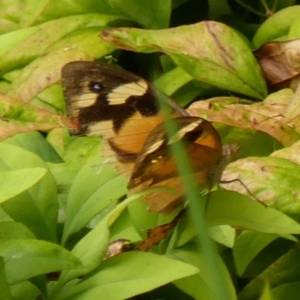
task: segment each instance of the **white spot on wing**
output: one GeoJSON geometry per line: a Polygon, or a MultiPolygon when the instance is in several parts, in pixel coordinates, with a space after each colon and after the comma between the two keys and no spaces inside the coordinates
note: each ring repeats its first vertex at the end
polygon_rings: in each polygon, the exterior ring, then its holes
{"type": "Polygon", "coordinates": [[[156,151],[164,142],[164,140],[160,140],[158,141],[151,145],[152,146],[148,148],[146,154],[150,154],[156,151]]]}
{"type": "Polygon", "coordinates": [[[89,107],[93,105],[96,101],[97,99],[95,93],[86,93],[88,94],[83,94],[79,96],[78,95],[78,99],[76,105],[79,109],[89,107]]]}
{"type": "Polygon", "coordinates": [[[169,140],[168,144],[171,144],[176,142],[183,138],[185,134],[192,131],[203,122],[202,121],[201,119],[196,121],[195,121],[182,128],[171,138],[169,140]]]}
{"type": "Polygon", "coordinates": [[[121,85],[116,88],[112,90],[108,96],[108,100],[110,105],[116,105],[125,103],[126,100],[131,96],[141,96],[145,94],[148,88],[148,87],[147,83],[143,80],[142,79],[137,82],[133,82],[121,85]]]}

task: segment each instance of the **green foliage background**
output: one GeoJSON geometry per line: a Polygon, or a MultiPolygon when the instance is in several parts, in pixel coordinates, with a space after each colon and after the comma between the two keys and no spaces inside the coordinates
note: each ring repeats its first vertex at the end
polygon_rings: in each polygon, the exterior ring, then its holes
{"type": "Polygon", "coordinates": [[[55,300],[108,299],[250,299],[298,299],[300,287],[299,257],[300,253],[298,238],[300,232],[299,179],[300,170],[298,154],[300,120],[298,110],[299,95],[289,88],[270,93],[259,65],[252,51],[269,41],[299,39],[300,6],[297,0],[257,0],[253,1],[231,0],[188,0],[128,0],[87,0],[18,1],[0,0],[0,140],[0,283],[1,299],[48,299],[55,300]],[[224,144],[236,144],[240,148],[224,173],[224,179],[240,178],[254,196],[269,207],[255,201],[241,185],[225,185],[211,192],[207,209],[201,207],[207,197],[189,192],[191,213],[183,216],[171,235],[148,253],[132,251],[104,260],[109,242],[122,238],[136,244],[145,238],[147,229],[170,221],[176,213],[168,217],[146,212],[146,205],[135,195],[119,201],[127,192],[127,180],[113,170],[112,166],[102,164],[100,137],[71,137],[66,128],[73,126],[65,116],[65,108],[60,81],[60,70],[66,63],[76,60],[93,60],[121,66],[148,79],[192,113],[214,121],[224,144]]]}

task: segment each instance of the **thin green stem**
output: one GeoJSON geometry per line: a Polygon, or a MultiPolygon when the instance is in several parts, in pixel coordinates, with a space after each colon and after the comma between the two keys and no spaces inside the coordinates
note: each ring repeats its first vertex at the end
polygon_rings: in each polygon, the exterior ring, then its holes
{"type": "Polygon", "coordinates": [[[239,0],[235,0],[238,4],[242,6],[251,12],[257,15],[265,18],[266,16],[266,14],[264,14],[254,9],[250,6],[244,3],[243,1],[239,0]]]}

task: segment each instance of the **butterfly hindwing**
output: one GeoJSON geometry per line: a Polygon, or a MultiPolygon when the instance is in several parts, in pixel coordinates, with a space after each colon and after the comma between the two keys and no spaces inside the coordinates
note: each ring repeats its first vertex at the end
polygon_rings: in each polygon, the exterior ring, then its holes
{"type": "Polygon", "coordinates": [[[187,157],[192,168],[196,182],[203,187],[210,187],[219,180],[217,169],[222,157],[222,146],[217,132],[210,123],[201,118],[188,116],[189,117],[179,117],[175,119],[177,131],[174,136],[168,137],[165,132],[163,123],[159,124],[149,135],[138,157],[130,180],[129,187],[132,193],[136,193],[142,191],[147,187],[162,186],[168,186],[174,190],[175,194],[170,193],[163,191],[147,194],[144,198],[149,204],[148,209],[151,211],[157,211],[168,214],[174,210],[184,199],[184,193],[182,185],[182,181],[178,172],[177,164],[170,150],[170,145],[179,141],[183,143],[185,147],[187,157]]]}

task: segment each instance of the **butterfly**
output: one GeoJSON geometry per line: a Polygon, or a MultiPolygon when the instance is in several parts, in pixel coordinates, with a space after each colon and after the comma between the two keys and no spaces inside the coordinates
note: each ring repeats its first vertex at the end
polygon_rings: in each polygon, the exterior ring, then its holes
{"type": "Polygon", "coordinates": [[[129,179],[128,190],[132,193],[140,192],[149,187],[160,186],[166,186],[172,188],[176,193],[169,193],[165,191],[159,191],[142,196],[148,203],[148,210],[168,214],[184,202],[184,194],[181,179],[178,173],[176,162],[170,151],[170,145],[179,141],[183,141],[193,172],[194,177],[197,183],[202,186],[210,187],[219,180],[218,170],[222,159],[222,146],[220,138],[217,132],[209,122],[199,117],[190,116],[185,110],[143,78],[118,68],[94,62],[77,61],[69,63],[62,68],[62,82],[66,104],[67,115],[77,126],[71,130],[71,134],[84,135],[97,135],[102,137],[104,143],[102,153],[108,163],[113,163],[118,171],[126,175],[129,179]],[[177,133],[169,138],[165,130],[165,124],[166,114],[176,121],[177,133]],[[160,101],[168,108],[167,112],[161,108],[160,101]]]}

